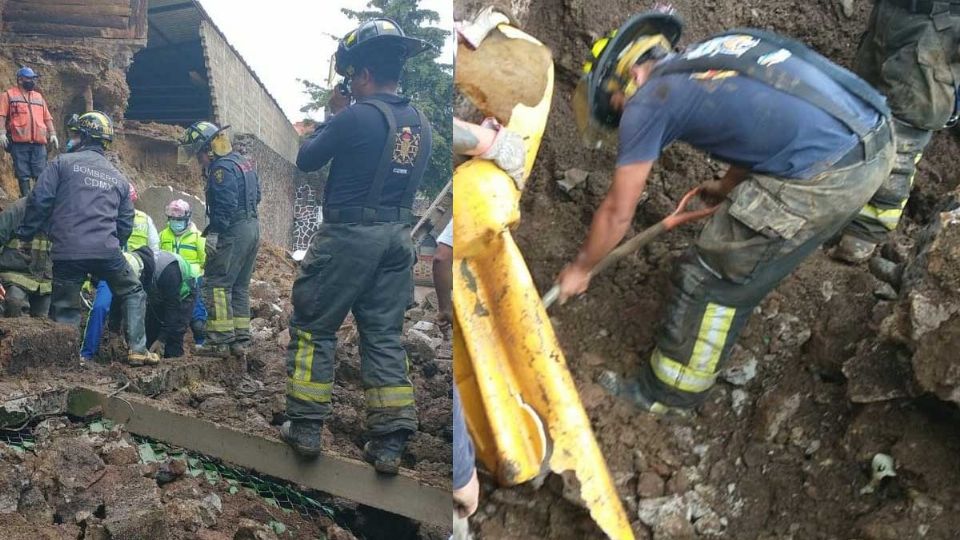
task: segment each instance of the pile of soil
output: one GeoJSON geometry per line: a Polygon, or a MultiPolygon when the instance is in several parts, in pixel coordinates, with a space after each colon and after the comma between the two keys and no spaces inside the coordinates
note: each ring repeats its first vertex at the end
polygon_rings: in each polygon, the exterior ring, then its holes
{"type": "MultiPolygon", "coordinates": [[[[251,288],[253,346],[243,361],[220,365],[218,360],[192,356],[192,336],[186,336],[188,354],[184,358],[164,360],[159,367],[129,368],[122,363],[127,351],[121,336],[107,334],[96,361],[83,370],[77,364],[78,337],[76,330],[44,320],[0,320],[0,370],[10,384],[1,392],[0,413],[12,398],[30,397],[79,384],[93,384],[143,393],[200,417],[265,437],[278,438],[278,427],[285,419],[286,349],[289,339],[287,327],[292,308],[289,297],[297,266],[282,249],[262,244],[251,288]],[[194,366],[191,376],[175,375],[177,366],[194,366]],[[58,332],[56,341],[48,339],[52,332],[58,332]],[[179,379],[190,380],[188,385],[177,384],[179,379]]],[[[421,300],[408,313],[404,341],[411,363],[411,374],[420,416],[420,429],[412,438],[402,464],[423,483],[450,488],[452,443],[451,419],[452,357],[449,344],[431,322],[436,314],[436,294],[418,290],[421,300]]],[[[357,328],[349,318],[339,333],[336,382],[333,395],[334,416],[324,427],[324,451],[362,460],[365,411],[364,394],[360,379],[360,363],[357,328]]],[[[444,532],[368,508],[356,509],[356,503],[336,499],[331,505],[356,514],[350,530],[362,538],[442,538],[444,532]]],[[[33,420],[53,414],[65,404],[54,399],[32,408],[33,420]]],[[[303,536],[298,533],[292,537],[314,538],[313,531],[325,531],[323,522],[304,523],[303,536]]],[[[37,473],[35,482],[56,482],[42,470],[37,473]]],[[[99,483],[109,488],[116,478],[107,475],[99,483]]],[[[22,538],[43,537],[41,532],[24,532],[22,538]]],[[[123,473],[118,478],[136,478],[137,470],[123,473]]],[[[94,492],[77,489],[77,496],[92,497],[94,492]]],[[[352,534],[337,536],[327,531],[328,538],[353,538],[352,534]]],[[[12,518],[11,527],[22,525],[20,518],[12,518]]],[[[15,417],[8,425],[20,425],[20,417],[15,417]]],[[[41,499],[53,505],[45,491],[41,499]]],[[[62,519],[74,522],[73,514],[62,519]]],[[[204,529],[222,530],[205,524],[204,529]]]]}
{"type": "MultiPolygon", "coordinates": [[[[594,381],[603,368],[632,375],[649,355],[670,287],[669,280],[675,259],[688,247],[698,227],[672,232],[594,280],[586,297],[554,310],[551,318],[637,538],[954,538],[959,530],[960,428],[955,406],[933,399],[900,398],[867,403],[851,399],[853,380],[844,375],[844,362],[872,343],[881,322],[895,307],[882,283],[863,268],[841,266],[817,252],[762,303],[744,330],[723,377],[705,405],[691,418],[662,419],[640,412],[608,396],[594,381]],[[880,452],[894,456],[899,475],[886,479],[874,493],[859,494],[870,479],[870,459],[880,452]]],[[[593,40],[649,4],[620,0],[604,3],[603,9],[581,0],[534,0],[530,2],[499,2],[507,8],[523,5],[521,26],[552,49],[556,65],[556,85],[549,123],[534,171],[522,199],[522,221],[515,235],[539,289],[546,290],[565,263],[573,258],[611,181],[616,151],[588,151],[578,141],[570,101],[582,59],[593,40]],[[587,180],[568,194],[556,185],[573,169],[587,180]]],[[[834,1],[754,0],[732,3],[680,0],[673,2],[687,24],[682,44],[737,25],[766,28],[799,38],[839,63],[850,66],[871,2],[857,2],[849,19],[834,1]]],[[[505,489],[485,481],[480,510],[472,523],[481,538],[602,538],[602,534],[584,509],[564,498],[564,482],[552,476],[539,491],[529,486],[505,489]]],[[[718,177],[726,167],[679,143],[666,151],[653,171],[646,201],[639,208],[629,236],[663,218],[686,191],[702,181],[718,177]]],[[[959,147],[954,134],[941,132],[926,151],[904,221],[890,245],[908,244],[935,215],[941,201],[959,182],[952,159],[959,147]]],[[[468,14],[475,2],[458,2],[457,15],[468,14]]]]}

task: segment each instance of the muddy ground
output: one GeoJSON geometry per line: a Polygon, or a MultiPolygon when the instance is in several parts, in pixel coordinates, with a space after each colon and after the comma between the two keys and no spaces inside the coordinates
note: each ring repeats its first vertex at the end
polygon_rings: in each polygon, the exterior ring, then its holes
{"type": "MultiPolygon", "coordinates": [[[[872,381],[846,362],[860,352],[881,346],[875,338],[880,324],[893,310],[896,296],[865,269],[837,265],[818,252],[761,304],[743,333],[722,381],[692,419],[657,419],[609,398],[594,381],[602,368],[632,374],[653,349],[653,336],[668,293],[672,263],[690,243],[697,227],[675,232],[593,280],[587,296],[552,312],[554,325],[637,538],[838,539],[956,538],[960,533],[960,422],[956,407],[930,397],[885,399],[871,394],[872,381]],[[898,477],[886,479],[874,493],[859,494],[870,478],[869,463],[878,451],[894,456],[898,477]]],[[[651,7],[651,2],[613,0],[599,5],[579,0],[535,0],[499,3],[518,10],[524,28],[552,48],[556,63],[556,85],[550,119],[537,164],[522,200],[522,222],[515,234],[538,286],[545,291],[564,264],[573,257],[610,182],[615,153],[586,151],[579,145],[569,102],[582,59],[592,40],[620,24],[629,14],[651,7]],[[568,195],[556,185],[572,168],[587,174],[587,180],[568,195]]],[[[804,40],[829,57],[849,66],[872,2],[856,1],[849,19],[833,0],[749,0],[741,2],[673,1],[687,25],[682,45],[722,29],[740,26],[766,27],[804,40]]],[[[486,481],[474,528],[481,538],[602,538],[585,511],[562,497],[562,481],[552,476],[538,492],[527,486],[503,490],[486,481]]],[[[953,133],[939,133],[923,157],[905,221],[885,251],[901,261],[913,256],[910,246],[960,180],[953,162],[960,146],[953,133]]],[[[663,154],[650,183],[648,200],[638,210],[633,233],[661,219],[684,192],[703,180],[718,177],[726,167],[677,144],[663,154]]],[[[911,377],[893,348],[875,351],[883,366],[872,375],[896,380],[911,377]]],[[[455,2],[458,18],[475,7],[476,1],[455,2]]]]}
{"type": "MultiPolygon", "coordinates": [[[[0,508],[4,538],[274,538],[443,538],[444,532],[347,501],[317,495],[337,512],[336,521],[282,513],[258,497],[230,493],[227,485],[206,485],[186,475],[165,486],[158,486],[149,468],[126,456],[123,463],[111,463],[114,443],[103,449],[98,435],[93,442],[80,424],[72,425],[57,409],[63,405],[54,398],[31,406],[29,426],[43,419],[35,448],[18,454],[0,442],[0,475],[29,495],[31,503],[26,505],[22,494],[0,508]],[[106,501],[107,493],[131,482],[152,512],[143,527],[165,529],[169,536],[155,536],[146,529],[126,533],[125,525],[109,525],[110,515],[142,511],[118,495],[106,501]],[[75,459],[66,448],[78,448],[85,460],[79,473],[65,472],[51,465],[75,459]],[[213,512],[207,499],[212,492],[220,498],[222,509],[213,512]],[[286,528],[282,535],[269,528],[270,521],[280,521],[286,528]],[[32,503],[39,504],[45,512],[36,516],[32,503]],[[63,495],[64,484],[72,491],[63,495]],[[62,509],[61,499],[71,504],[62,509]]],[[[285,419],[285,346],[289,341],[290,291],[297,266],[281,250],[265,244],[261,249],[251,289],[254,346],[245,359],[226,362],[189,356],[165,361],[159,368],[130,368],[117,361],[127,354],[121,337],[108,334],[95,363],[82,371],[77,365],[78,336],[74,330],[46,321],[0,320],[0,418],[7,427],[21,425],[20,417],[10,416],[11,398],[49,393],[83,383],[141,393],[181,409],[192,410],[197,416],[267,437],[277,438],[277,428],[285,419]]],[[[409,353],[421,423],[404,458],[404,465],[424,483],[449,488],[451,471],[451,353],[440,332],[429,324],[436,312],[434,293],[419,290],[420,301],[409,311],[405,344],[409,353]]],[[[323,428],[324,448],[330,452],[362,460],[364,405],[356,327],[348,319],[340,333],[333,419],[323,428]]],[[[131,442],[131,435],[115,428],[108,437],[131,442]]],[[[188,331],[188,351],[193,349],[188,331]]],[[[134,516],[132,523],[147,519],[134,516]]]]}

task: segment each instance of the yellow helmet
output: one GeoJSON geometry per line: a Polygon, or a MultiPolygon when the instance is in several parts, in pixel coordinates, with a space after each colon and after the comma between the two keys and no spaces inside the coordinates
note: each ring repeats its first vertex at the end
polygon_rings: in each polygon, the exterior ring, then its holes
{"type": "Polygon", "coordinates": [[[638,90],[630,72],[632,67],[647,60],[664,56],[672,50],[681,36],[683,23],[671,10],[664,12],[651,12],[635,15],[620,27],[594,42],[587,60],[583,65],[583,73],[573,96],[573,108],[577,124],[584,142],[588,146],[596,148],[602,145],[620,124],[621,111],[611,106],[611,97],[620,91],[628,98],[638,90]]]}
{"type": "Polygon", "coordinates": [[[178,164],[186,165],[202,152],[213,153],[212,158],[224,156],[232,152],[232,146],[228,137],[224,131],[231,126],[225,126],[221,128],[210,122],[204,121],[199,121],[188,127],[179,141],[178,156],[178,164]]]}
{"type": "Polygon", "coordinates": [[[84,138],[88,138],[99,142],[106,149],[113,140],[114,134],[114,130],[113,123],[110,117],[104,113],[99,111],[91,111],[78,116],[75,114],[70,117],[65,125],[69,133],[78,133],[84,138]]]}

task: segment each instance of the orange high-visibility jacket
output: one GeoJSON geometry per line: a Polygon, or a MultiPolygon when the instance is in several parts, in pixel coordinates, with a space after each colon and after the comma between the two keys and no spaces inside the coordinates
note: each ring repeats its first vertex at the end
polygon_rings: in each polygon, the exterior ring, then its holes
{"type": "Polygon", "coordinates": [[[0,116],[6,117],[6,123],[5,128],[9,135],[11,142],[43,144],[47,144],[47,123],[53,120],[45,101],[41,94],[36,91],[23,92],[19,87],[14,87],[0,94],[0,116]]]}

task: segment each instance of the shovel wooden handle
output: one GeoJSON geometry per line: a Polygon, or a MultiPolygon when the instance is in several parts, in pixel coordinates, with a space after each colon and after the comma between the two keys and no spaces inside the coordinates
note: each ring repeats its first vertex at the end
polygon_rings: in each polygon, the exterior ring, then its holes
{"type": "MultiPolygon", "coordinates": [[[[702,188],[698,187],[686,192],[674,211],[656,224],[644,230],[612,251],[598,263],[590,273],[591,277],[596,275],[605,270],[625,256],[636,251],[649,243],[663,233],[684,224],[698,220],[711,215],[717,210],[718,206],[708,207],[696,210],[687,211],[686,208],[690,201],[698,195],[702,188]]],[[[560,291],[559,284],[555,284],[541,299],[546,310],[559,298],[560,291]]]]}

